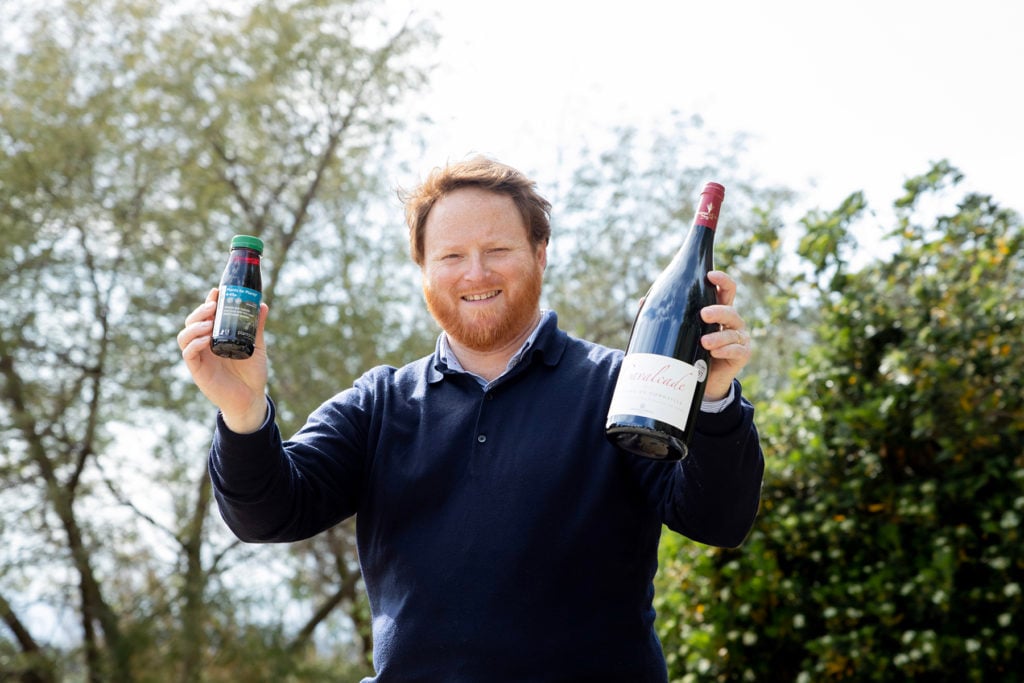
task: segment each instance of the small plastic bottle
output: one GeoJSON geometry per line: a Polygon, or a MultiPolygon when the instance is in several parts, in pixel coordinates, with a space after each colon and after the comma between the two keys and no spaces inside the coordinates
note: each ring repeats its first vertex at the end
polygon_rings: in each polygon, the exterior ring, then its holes
{"type": "Polygon", "coordinates": [[[216,355],[233,359],[247,359],[253,354],[262,294],[261,263],[263,244],[261,238],[245,235],[237,235],[232,238],[228,261],[220,281],[219,294],[210,348],[216,355]]]}

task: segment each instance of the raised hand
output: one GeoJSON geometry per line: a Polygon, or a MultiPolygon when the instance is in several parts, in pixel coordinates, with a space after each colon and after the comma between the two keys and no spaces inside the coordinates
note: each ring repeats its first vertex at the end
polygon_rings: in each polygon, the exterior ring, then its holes
{"type": "Polygon", "coordinates": [[[709,271],[707,278],[717,287],[718,304],[702,308],[701,318],[708,323],[717,323],[721,326],[718,331],[704,335],[702,339],[703,346],[709,350],[712,358],[704,396],[705,400],[717,400],[723,398],[728,394],[732,381],[749,361],[752,353],[750,334],[746,330],[746,323],[733,306],[737,286],[735,281],[722,271],[709,271]]]}
{"type": "Polygon", "coordinates": [[[265,303],[261,304],[254,353],[248,360],[227,359],[213,354],[210,344],[219,291],[215,287],[209,293],[205,301],[186,317],[184,328],[177,334],[177,341],[187,368],[200,391],[220,410],[226,425],[236,433],[249,433],[258,429],[264,422],[267,410],[266,393],[268,366],[264,329],[269,309],[265,303]]]}

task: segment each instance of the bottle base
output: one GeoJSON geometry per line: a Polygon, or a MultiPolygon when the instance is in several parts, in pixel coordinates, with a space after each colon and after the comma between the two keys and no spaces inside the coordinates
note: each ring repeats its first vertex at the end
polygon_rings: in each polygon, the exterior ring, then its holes
{"type": "Polygon", "coordinates": [[[670,461],[684,459],[688,453],[688,446],[679,439],[656,431],[637,427],[611,427],[606,430],[607,436],[612,443],[618,447],[631,453],[650,459],[670,461]]]}
{"type": "Polygon", "coordinates": [[[242,343],[225,341],[211,343],[211,349],[214,354],[222,357],[237,360],[244,360],[250,358],[254,351],[254,346],[242,343]]]}

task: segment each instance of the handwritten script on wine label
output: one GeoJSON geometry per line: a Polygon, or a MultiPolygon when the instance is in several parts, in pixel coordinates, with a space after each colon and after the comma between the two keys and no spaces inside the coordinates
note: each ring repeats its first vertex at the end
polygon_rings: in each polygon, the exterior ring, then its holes
{"type": "Polygon", "coordinates": [[[705,380],[707,369],[705,364],[691,365],[673,358],[654,354],[634,353],[625,355],[609,410],[610,415],[624,414],[645,417],[667,423],[681,430],[685,429],[698,383],[705,380]]]}

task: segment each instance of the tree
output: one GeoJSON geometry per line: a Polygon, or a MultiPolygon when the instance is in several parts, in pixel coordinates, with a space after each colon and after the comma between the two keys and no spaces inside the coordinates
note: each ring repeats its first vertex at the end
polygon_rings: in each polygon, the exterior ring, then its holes
{"type": "Polygon", "coordinates": [[[1024,360],[1024,303],[1019,284],[1024,273],[1024,228],[1020,216],[999,206],[991,196],[968,194],[950,205],[961,173],[944,161],[905,184],[906,194],[895,203],[894,255],[853,271],[847,229],[867,207],[857,193],[831,213],[810,212],[799,252],[808,265],[804,304],[821,310],[812,345],[795,368],[793,386],[760,414],[769,465],[760,519],[744,547],[737,551],[671,548],[662,583],[676,587],[660,606],[677,614],[662,632],[676,680],[881,681],[923,680],[1012,681],[1024,666],[1020,636],[1024,561],[1019,524],[1024,510],[1024,360]]]}
{"type": "Polygon", "coordinates": [[[424,323],[407,314],[409,296],[417,296],[394,264],[399,242],[374,212],[405,96],[426,82],[421,52],[434,42],[428,25],[378,16],[370,2],[305,0],[233,4],[231,9],[181,13],[169,2],[67,0],[18,15],[18,43],[0,66],[0,282],[5,292],[0,308],[0,470],[3,474],[0,567],[0,613],[8,635],[0,652],[18,655],[4,673],[28,680],[52,680],[76,670],[91,681],[235,680],[222,661],[248,661],[256,679],[278,680],[283,671],[300,672],[314,633],[352,594],[354,555],[346,543],[332,544],[344,594],[321,587],[303,595],[310,611],[304,625],[286,622],[278,611],[246,606],[234,584],[245,561],[273,562],[286,574],[302,567],[283,550],[241,548],[210,520],[210,492],[202,455],[209,437],[209,409],[182,373],[174,336],[183,319],[216,281],[231,233],[260,234],[268,244],[265,278],[276,325],[299,332],[282,337],[273,368],[274,390],[286,420],[304,412],[319,383],[350,379],[354,358],[383,357],[423,344],[424,323]],[[340,339],[356,352],[316,358],[321,376],[310,376],[308,355],[340,339]],[[374,292],[369,305],[357,293],[374,292]]]}

